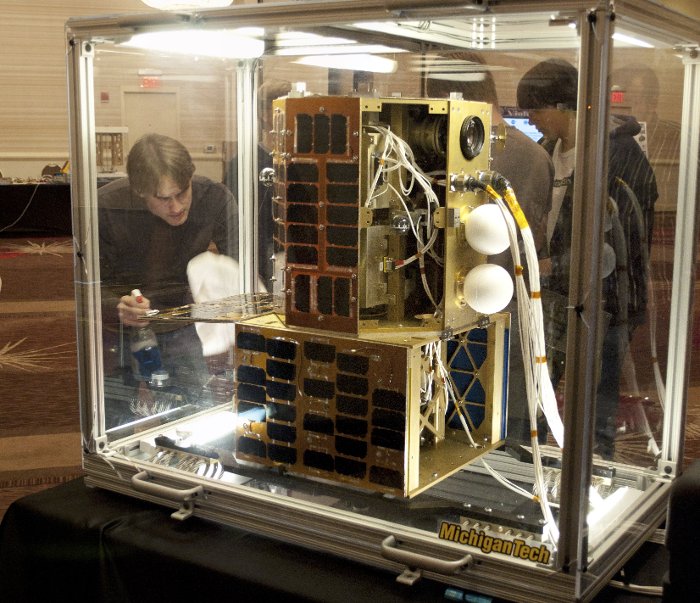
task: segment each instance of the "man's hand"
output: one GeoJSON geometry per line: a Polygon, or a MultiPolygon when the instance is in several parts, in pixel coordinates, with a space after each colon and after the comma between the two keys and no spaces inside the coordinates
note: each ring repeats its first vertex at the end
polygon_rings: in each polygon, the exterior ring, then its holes
{"type": "Polygon", "coordinates": [[[122,296],[117,306],[119,318],[124,325],[136,327],[144,326],[144,322],[138,318],[145,315],[150,308],[150,301],[142,295],[140,291],[136,289],[129,295],[122,296]]]}

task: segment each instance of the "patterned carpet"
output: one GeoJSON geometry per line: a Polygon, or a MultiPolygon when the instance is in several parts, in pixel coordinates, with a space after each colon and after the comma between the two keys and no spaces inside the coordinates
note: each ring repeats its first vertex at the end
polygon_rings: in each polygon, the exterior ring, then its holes
{"type": "Polygon", "coordinates": [[[2,385],[0,404],[0,517],[12,501],[25,495],[82,475],[76,360],[75,309],[72,266],[72,241],[67,238],[0,239],[0,381],[2,385]]]}
{"type": "MultiPolygon", "coordinates": [[[[0,238],[0,379],[2,395],[0,399],[0,519],[12,500],[82,475],[76,363],[72,244],[69,238],[34,238],[29,239],[0,238]]],[[[648,360],[635,359],[640,397],[625,404],[619,420],[618,461],[651,458],[646,449],[648,440],[639,424],[640,408],[659,442],[659,404],[643,400],[653,387],[648,360]]],[[[696,359],[691,374],[686,436],[686,461],[700,457],[700,372],[697,368],[700,354],[700,336],[693,344],[696,359]]],[[[659,279],[659,302],[667,308],[668,274],[668,258],[658,257],[655,262],[659,279]]],[[[658,329],[659,342],[663,342],[667,325],[659,324],[658,329]]],[[[642,328],[635,337],[648,337],[649,333],[642,328]]],[[[665,357],[665,349],[659,345],[659,357],[665,357]]]]}

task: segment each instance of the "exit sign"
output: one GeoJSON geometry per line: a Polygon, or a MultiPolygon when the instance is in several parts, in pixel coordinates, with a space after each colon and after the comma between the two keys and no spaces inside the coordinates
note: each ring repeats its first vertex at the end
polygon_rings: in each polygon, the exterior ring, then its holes
{"type": "Polygon", "coordinates": [[[142,76],[140,79],[140,87],[148,89],[159,88],[161,84],[159,76],[142,76]]]}
{"type": "Polygon", "coordinates": [[[623,104],[625,100],[625,92],[621,90],[613,90],[611,94],[611,103],[614,104],[623,104]]]}

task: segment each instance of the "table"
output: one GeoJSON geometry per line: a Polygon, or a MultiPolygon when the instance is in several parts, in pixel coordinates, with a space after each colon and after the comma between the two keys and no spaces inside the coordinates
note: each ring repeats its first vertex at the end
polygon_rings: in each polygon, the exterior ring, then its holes
{"type": "Polygon", "coordinates": [[[0,591],[3,602],[23,602],[65,600],[95,603],[164,602],[273,601],[316,601],[326,603],[444,601],[446,586],[424,579],[410,587],[395,582],[395,574],[195,517],[179,522],[170,517],[171,510],[154,504],[107,491],[87,487],[82,478],[19,499],[10,506],[0,526],[0,591]]]}
{"type": "MultiPolygon", "coordinates": [[[[423,578],[411,587],[397,583],[393,573],[195,517],[179,522],[170,517],[172,509],[105,490],[87,487],[82,478],[24,497],[11,504],[0,526],[0,601],[11,603],[26,603],[65,600],[95,603],[186,602],[190,603],[267,601],[278,602],[315,601],[321,603],[427,603],[458,599],[445,597],[448,586],[423,578]]],[[[647,541],[626,566],[626,575],[633,583],[661,585],[668,565],[668,551],[661,545],[647,541]]],[[[640,594],[633,594],[608,586],[595,599],[595,603],[654,603],[662,599],[640,594]]],[[[697,592],[694,575],[687,575],[673,592],[697,592]]],[[[491,601],[489,597],[471,594],[466,601],[491,601]]],[[[668,603],[697,599],[670,598],[668,603]]],[[[683,547],[694,543],[692,537],[683,547]]],[[[687,562],[696,563],[694,555],[687,562]]]]}
{"type": "Polygon", "coordinates": [[[71,193],[69,183],[40,183],[0,184],[0,236],[34,235],[55,236],[70,236],[72,232],[71,193]]]}

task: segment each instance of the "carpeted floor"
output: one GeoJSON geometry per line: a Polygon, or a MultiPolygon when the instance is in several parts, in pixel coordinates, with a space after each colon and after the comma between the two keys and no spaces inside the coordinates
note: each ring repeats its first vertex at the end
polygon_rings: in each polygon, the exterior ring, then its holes
{"type": "MultiPolygon", "coordinates": [[[[70,238],[31,238],[0,238],[0,469],[0,519],[12,500],[82,475],[76,361],[72,244],[70,238]]],[[[658,441],[660,408],[655,399],[649,359],[636,358],[638,396],[625,405],[628,412],[621,413],[618,453],[618,461],[650,457],[646,449],[648,439],[640,429],[638,409],[642,409],[658,441]]],[[[700,336],[693,343],[695,359],[690,381],[689,407],[687,415],[686,464],[700,454],[700,336]]],[[[657,304],[668,307],[670,269],[668,257],[662,254],[652,259],[658,284],[657,304]]],[[[657,333],[659,358],[664,358],[666,353],[664,335],[669,326],[659,323],[657,333]]],[[[667,236],[668,225],[659,220],[659,237],[667,236]]],[[[634,337],[649,338],[648,327],[643,327],[634,337]]]]}
{"type": "Polygon", "coordinates": [[[0,518],[12,500],[82,475],[77,375],[72,243],[69,238],[0,239],[0,384],[0,518]]]}

